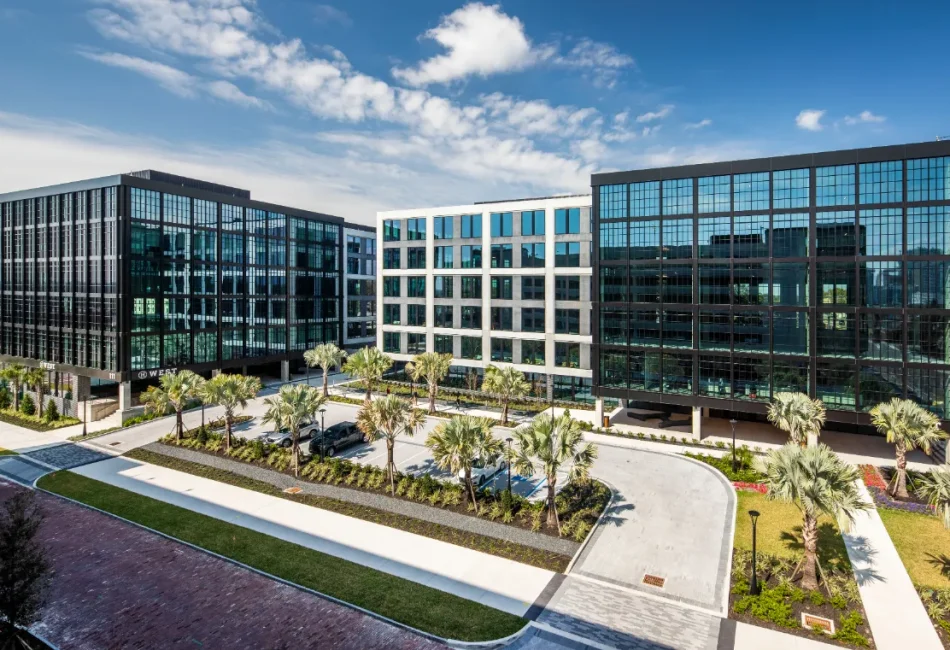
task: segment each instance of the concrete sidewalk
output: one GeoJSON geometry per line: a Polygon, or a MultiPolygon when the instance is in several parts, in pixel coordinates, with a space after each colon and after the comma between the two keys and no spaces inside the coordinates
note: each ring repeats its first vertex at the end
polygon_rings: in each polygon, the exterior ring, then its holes
{"type": "MultiPolygon", "coordinates": [[[[907,647],[916,650],[941,650],[943,646],[890,537],[876,509],[872,509],[857,514],[855,523],[851,531],[843,536],[876,646],[880,650],[902,650],[907,647]]],[[[874,503],[862,481],[857,481],[864,501],[874,503]]]]}
{"type": "Polygon", "coordinates": [[[447,592],[520,616],[525,614],[554,576],[552,572],[414,534],[157,466],[119,457],[77,468],[75,473],[175,505],[447,592]]]}

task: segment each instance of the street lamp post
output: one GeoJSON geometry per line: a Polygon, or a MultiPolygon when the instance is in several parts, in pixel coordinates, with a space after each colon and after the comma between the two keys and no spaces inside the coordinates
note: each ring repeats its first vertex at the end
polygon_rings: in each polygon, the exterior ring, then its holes
{"type": "Polygon", "coordinates": [[[757,520],[760,514],[757,510],[750,510],[748,513],[752,522],[752,572],[749,595],[760,595],[760,588],[757,579],[757,559],[756,542],[757,520]]]}
{"type": "Polygon", "coordinates": [[[508,484],[507,488],[510,497],[511,494],[511,444],[513,440],[511,437],[505,439],[508,446],[507,462],[508,484]]]}
{"type": "Polygon", "coordinates": [[[325,416],[326,408],[321,408],[319,412],[320,412],[321,416],[320,448],[321,458],[321,464],[325,459],[325,453],[324,449],[325,441],[325,416]]]}
{"type": "Polygon", "coordinates": [[[86,404],[85,400],[81,401],[82,407],[82,421],[83,425],[82,436],[83,438],[87,437],[87,428],[85,408],[86,404]]]}
{"type": "Polygon", "coordinates": [[[735,474],[737,471],[736,444],[736,426],[737,422],[733,417],[730,421],[732,432],[732,472],[735,474]]]}

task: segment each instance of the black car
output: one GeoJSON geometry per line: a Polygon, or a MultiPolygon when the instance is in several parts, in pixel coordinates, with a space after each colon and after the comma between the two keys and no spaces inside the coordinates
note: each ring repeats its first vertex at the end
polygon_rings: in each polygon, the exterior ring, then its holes
{"type": "Polygon", "coordinates": [[[321,437],[319,430],[314,431],[309,444],[309,451],[311,455],[319,455],[321,442],[323,444],[325,456],[332,457],[341,449],[364,441],[364,436],[354,422],[342,422],[327,428],[321,437]]]}

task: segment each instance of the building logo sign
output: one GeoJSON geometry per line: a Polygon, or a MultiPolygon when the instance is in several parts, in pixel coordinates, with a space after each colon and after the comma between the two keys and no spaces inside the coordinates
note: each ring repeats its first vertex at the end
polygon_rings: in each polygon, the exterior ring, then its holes
{"type": "Polygon", "coordinates": [[[57,368],[56,367],[54,363],[46,362],[41,362],[40,365],[43,369],[51,370],[55,370],[57,368]]]}
{"type": "Polygon", "coordinates": [[[177,372],[177,368],[169,368],[167,369],[161,369],[142,371],[137,374],[137,378],[140,379],[156,378],[168,374],[173,374],[177,372]]]}

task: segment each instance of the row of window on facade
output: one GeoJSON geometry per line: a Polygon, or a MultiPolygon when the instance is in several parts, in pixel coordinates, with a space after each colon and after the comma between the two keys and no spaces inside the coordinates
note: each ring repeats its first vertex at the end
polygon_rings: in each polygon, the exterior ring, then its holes
{"type": "MultiPolygon", "coordinates": [[[[545,276],[496,276],[491,276],[489,286],[491,299],[500,300],[545,300],[545,276]],[[516,298],[513,289],[520,287],[520,295],[516,298]]],[[[438,299],[453,299],[457,296],[462,299],[483,299],[482,276],[453,276],[433,276],[433,298],[438,299]],[[460,291],[455,290],[458,283],[460,291]]],[[[395,297],[426,298],[426,276],[389,276],[383,278],[383,297],[395,297]],[[404,279],[407,290],[404,297],[402,289],[404,279]]],[[[576,301],[581,299],[581,276],[571,275],[559,275],[554,278],[555,291],[554,299],[561,301],[576,301]]],[[[589,285],[591,279],[587,278],[583,281],[589,285]]]]}
{"type": "Polygon", "coordinates": [[[115,371],[116,367],[116,338],[98,333],[72,332],[56,329],[44,330],[9,326],[0,330],[0,354],[48,362],[115,371]]]}
{"type": "Polygon", "coordinates": [[[15,260],[20,261],[53,258],[87,258],[114,257],[116,253],[116,220],[80,221],[61,226],[11,227],[0,229],[0,259],[7,261],[15,260]]]}
{"type": "Polygon", "coordinates": [[[284,355],[292,351],[306,350],[322,343],[339,341],[339,323],[301,325],[288,328],[246,328],[222,331],[219,338],[218,332],[179,333],[159,335],[139,335],[131,337],[131,370],[138,370],[235,360],[276,355],[284,355]],[[221,351],[220,358],[218,352],[219,343],[221,351]]]}
{"type": "MultiPolygon", "coordinates": [[[[545,243],[528,243],[519,245],[507,244],[492,244],[490,247],[489,268],[545,268],[545,243]],[[520,257],[516,263],[515,254],[520,251],[520,257]]],[[[448,246],[436,246],[433,250],[433,268],[466,268],[479,269],[484,268],[483,249],[482,245],[463,245],[458,247],[448,246]],[[456,250],[460,254],[456,263],[456,250]]],[[[383,254],[383,268],[387,270],[404,268],[409,269],[423,269],[427,267],[425,247],[411,247],[406,249],[406,265],[402,266],[402,249],[384,249],[383,254]]],[[[554,246],[554,266],[573,268],[582,266],[581,248],[589,252],[591,248],[591,243],[571,242],[557,242],[554,246]]]]}
{"type": "MultiPolygon", "coordinates": [[[[490,213],[489,219],[490,227],[489,232],[491,237],[536,236],[546,235],[545,209],[531,211],[490,213]]],[[[432,217],[433,239],[440,240],[482,238],[482,214],[469,215],[432,217]]],[[[407,241],[426,241],[427,218],[416,218],[383,220],[383,241],[401,241],[404,225],[407,241]]],[[[581,222],[586,215],[589,223],[589,208],[561,208],[554,211],[554,233],[558,235],[577,234],[581,233],[581,222]]]]}
{"type": "Polygon", "coordinates": [[[603,307],[600,312],[599,343],[610,346],[656,347],[850,358],[886,361],[950,364],[950,315],[911,313],[862,312],[858,314],[847,312],[770,311],[748,310],[737,311],[662,309],[629,309],[622,307],[603,307]]]}
{"type": "Polygon", "coordinates": [[[606,388],[666,394],[742,400],[767,403],[775,392],[802,392],[821,399],[828,409],[867,412],[877,404],[895,397],[907,397],[945,418],[949,415],[947,407],[950,394],[950,370],[945,369],[894,365],[863,365],[835,360],[817,361],[734,355],[710,355],[672,352],[602,350],[597,384],[606,388]],[[811,363],[815,364],[814,371],[815,379],[811,379],[811,363]]]}
{"type": "Polygon", "coordinates": [[[339,316],[337,299],[301,298],[288,298],[270,299],[266,298],[230,299],[204,298],[158,298],[133,297],[132,332],[161,331],[185,331],[216,328],[220,325],[226,328],[243,325],[262,326],[337,320],[339,316]]]}
{"type": "MultiPolygon", "coordinates": [[[[529,365],[545,365],[545,341],[491,337],[489,345],[490,349],[489,360],[498,362],[519,363],[529,365]],[[520,346],[520,355],[514,355],[513,351],[516,343],[520,346]]],[[[442,354],[449,354],[462,359],[480,361],[484,360],[483,343],[482,337],[459,336],[434,334],[432,351],[442,354]]],[[[422,333],[405,333],[388,331],[383,333],[383,351],[390,353],[419,354],[426,352],[426,335],[422,333]],[[404,349],[402,344],[403,340],[407,341],[404,349]]],[[[580,360],[581,344],[568,342],[554,342],[555,357],[553,365],[566,368],[580,368],[580,360]]]]}
{"type": "Polygon", "coordinates": [[[674,264],[600,267],[600,301],[615,303],[654,303],[746,305],[868,307],[894,308],[905,307],[950,309],[950,261],[922,260],[918,261],[814,262],[815,279],[811,279],[812,264],[805,262],[724,264],[713,263],[694,265],[674,264]]]}
{"type": "Polygon", "coordinates": [[[53,225],[64,223],[107,220],[114,222],[117,217],[117,187],[110,187],[36,198],[0,203],[0,229],[17,228],[29,229],[36,226],[53,225]]]}
{"type": "Polygon", "coordinates": [[[0,311],[4,323],[13,323],[58,328],[62,327],[80,329],[103,330],[114,330],[117,325],[117,299],[113,297],[85,296],[67,296],[5,295],[0,298],[0,311]]]}
{"type": "Polygon", "coordinates": [[[131,271],[131,293],[136,296],[157,294],[212,295],[228,295],[313,296],[323,298],[336,298],[339,294],[339,274],[312,271],[240,266],[221,266],[134,259],[130,261],[131,271]]]}
{"type": "MultiPolygon", "coordinates": [[[[519,317],[515,319],[515,310],[511,307],[491,307],[489,313],[490,330],[532,332],[541,332],[545,330],[545,308],[525,307],[518,308],[519,317]],[[513,327],[517,323],[519,328],[513,327]]],[[[433,310],[433,326],[439,328],[474,329],[483,329],[483,308],[478,306],[434,305],[433,310]]],[[[383,325],[425,326],[429,323],[426,317],[426,305],[418,304],[383,304],[383,325]]],[[[560,334],[581,334],[581,309],[554,309],[555,321],[554,332],[560,334]]]]}
{"type": "Polygon", "coordinates": [[[905,218],[903,208],[817,212],[812,233],[809,213],[792,213],[654,220],[604,222],[600,223],[599,252],[600,260],[711,258],[850,256],[950,255],[950,205],[907,208],[905,242],[905,218]]]}
{"type": "Polygon", "coordinates": [[[950,200],[950,157],[906,160],[899,161],[815,167],[813,182],[810,169],[799,169],[642,182],[599,186],[600,218],[605,219],[613,218],[761,210],[855,205],[900,203],[904,201],[904,180],[906,175],[906,202],[917,202],[950,200]],[[815,204],[811,203],[811,183],[814,182],[815,204]]]}
{"type": "Polygon", "coordinates": [[[0,289],[5,291],[83,293],[115,293],[117,288],[117,263],[115,258],[89,258],[91,259],[19,261],[11,263],[5,259],[0,269],[0,289]]]}
{"type": "Polygon", "coordinates": [[[340,225],[317,220],[290,216],[276,212],[204,200],[137,188],[131,188],[131,219],[138,221],[148,221],[225,230],[278,238],[288,238],[303,241],[331,244],[339,244],[340,225]]]}

